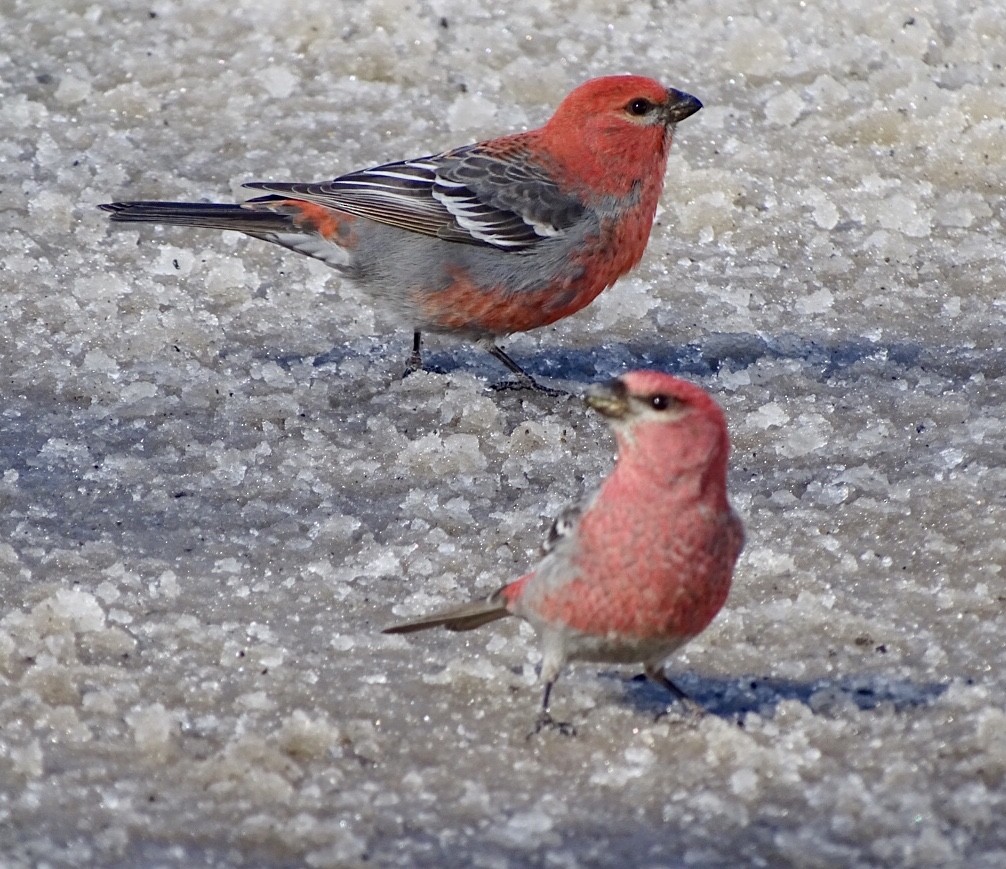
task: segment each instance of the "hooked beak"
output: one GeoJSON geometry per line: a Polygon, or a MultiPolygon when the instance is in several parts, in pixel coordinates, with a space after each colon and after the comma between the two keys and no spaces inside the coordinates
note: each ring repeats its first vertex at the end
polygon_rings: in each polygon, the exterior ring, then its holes
{"type": "Polygon", "coordinates": [[[617,378],[608,382],[592,385],[588,390],[584,400],[589,407],[606,417],[613,419],[621,419],[629,412],[628,391],[622,380],[617,378]]]}
{"type": "Polygon", "coordinates": [[[664,110],[667,124],[674,124],[696,113],[703,107],[701,102],[695,97],[685,92],[674,89],[667,89],[667,102],[664,110]]]}

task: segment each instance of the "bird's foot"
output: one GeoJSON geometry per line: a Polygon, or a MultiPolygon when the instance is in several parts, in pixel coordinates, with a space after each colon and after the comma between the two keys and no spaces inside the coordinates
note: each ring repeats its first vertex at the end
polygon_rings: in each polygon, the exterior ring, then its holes
{"type": "Polygon", "coordinates": [[[403,379],[414,373],[423,370],[422,355],[422,345],[421,332],[415,330],[413,338],[413,347],[403,374],[403,379]]]}
{"type": "Polygon", "coordinates": [[[485,349],[514,375],[514,379],[496,384],[492,387],[495,391],[526,389],[536,391],[554,397],[569,395],[567,392],[540,385],[537,381],[520,366],[501,348],[488,340],[480,342],[485,349]]]}
{"type": "MultiPolygon", "coordinates": [[[[706,713],[704,707],[671,681],[660,667],[648,664],[645,668],[645,674],[647,678],[669,691],[674,697],[681,709],[682,716],[685,721],[691,723],[697,723],[706,713]]],[[[672,707],[668,707],[655,717],[655,721],[670,714],[672,707]]]]}
{"type": "Polygon", "coordinates": [[[525,737],[529,740],[544,730],[553,730],[566,737],[573,737],[577,735],[576,727],[570,722],[560,721],[555,720],[548,712],[543,710],[536,718],[534,729],[525,737]]]}
{"type": "Polygon", "coordinates": [[[681,697],[666,708],[654,716],[654,723],[672,714],[672,711],[677,711],[680,715],[681,722],[690,725],[694,725],[700,722],[704,718],[707,713],[706,709],[699,703],[688,697],[681,697]]]}
{"type": "Polygon", "coordinates": [[[442,366],[424,364],[421,356],[417,354],[411,354],[402,375],[403,380],[413,374],[419,372],[423,372],[440,375],[448,374],[442,366]]]}
{"type": "Polygon", "coordinates": [[[570,395],[570,393],[560,389],[544,386],[540,384],[532,377],[526,373],[519,375],[514,379],[504,381],[491,385],[492,391],[504,391],[531,390],[550,397],[561,397],[570,395]]]}
{"type": "Polygon", "coordinates": [[[412,354],[407,361],[407,363],[402,375],[402,380],[413,374],[423,370],[422,357],[418,354],[412,354]]]}

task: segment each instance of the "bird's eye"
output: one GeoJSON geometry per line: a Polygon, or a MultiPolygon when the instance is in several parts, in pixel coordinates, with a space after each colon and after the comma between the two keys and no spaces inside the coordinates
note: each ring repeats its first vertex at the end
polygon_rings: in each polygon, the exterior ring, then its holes
{"type": "Polygon", "coordinates": [[[626,107],[626,111],[630,114],[639,117],[647,115],[654,107],[654,104],[644,98],[636,98],[629,102],[626,107]]]}
{"type": "Polygon", "coordinates": [[[650,404],[652,408],[658,411],[666,410],[671,405],[671,400],[668,396],[660,394],[650,397],[650,404]]]}

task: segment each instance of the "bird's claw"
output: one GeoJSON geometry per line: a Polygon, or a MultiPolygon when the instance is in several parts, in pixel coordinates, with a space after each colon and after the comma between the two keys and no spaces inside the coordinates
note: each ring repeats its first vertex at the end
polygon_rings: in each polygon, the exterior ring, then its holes
{"type": "Polygon", "coordinates": [[[654,723],[670,715],[673,709],[680,709],[680,715],[681,723],[690,725],[694,725],[701,721],[707,713],[706,709],[700,704],[694,700],[688,697],[682,697],[658,713],[654,717],[654,723]]]}
{"type": "Polygon", "coordinates": [[[448,372],[441,366],[424,364],[421,357],[410,357],[402,374],[402,379],[404,380],[414,373],[425,372],[430,374],[443,375],[448,372]]]}
{"type": "Polygon", "coordinates": [[[566,737],[573,737],[577,735],[577,731],[574,725],[570,722],[554,720],[548,712],[542,711],[536,719],[534,729],[525,737],[529,740],[538,734],[543,730],[553,730],[566,737]]]}
{"type": "Polygon", "coordinates": [[[410,357],[403,372],[402,377],[403,380],[411,375],[423,370],[422,361],[420,357],[410,357]]]}
{"type": "Polygon", "coordinates": [[[566,391],[551,387],[547,387],[540,384],[533,378],[529,374],[524,376],[496,383],[491,386],[492,391],[506,391],[529,390],[551,397],[561,397],[571,395],[566,391]]]}

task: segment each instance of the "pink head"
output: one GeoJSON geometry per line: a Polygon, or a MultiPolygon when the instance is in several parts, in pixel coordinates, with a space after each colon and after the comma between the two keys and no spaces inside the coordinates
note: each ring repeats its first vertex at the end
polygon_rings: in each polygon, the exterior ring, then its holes
{"type": "Polygon", "coordinates": [[[668,374],[654,371],[633,371],[605,384],[594,385],[585,397],[588,405],[607,417],[615,433],[619,448],[619,466],[643,472],[655,482],[666,481],[669,485],[686,476],[697,476],[697,482],[704,488],[710,484],[725,494],[726,464],[729,451],[729,441],[724,414],[714,399],[699,386],[668,374]]]}
{"type": "Polygon", "coordinates": [[[548,150],[561,164],[594,181],[614,185],[607,193],[626,193],[637,179],[656,172],[661,179],[675,124],[697,112],[702,106],[699,100],[685,92],[666,88],[654,79],[633,75],[619,75],[593,79],[581,85],[566,96],[542,130],[548,150]]]}

